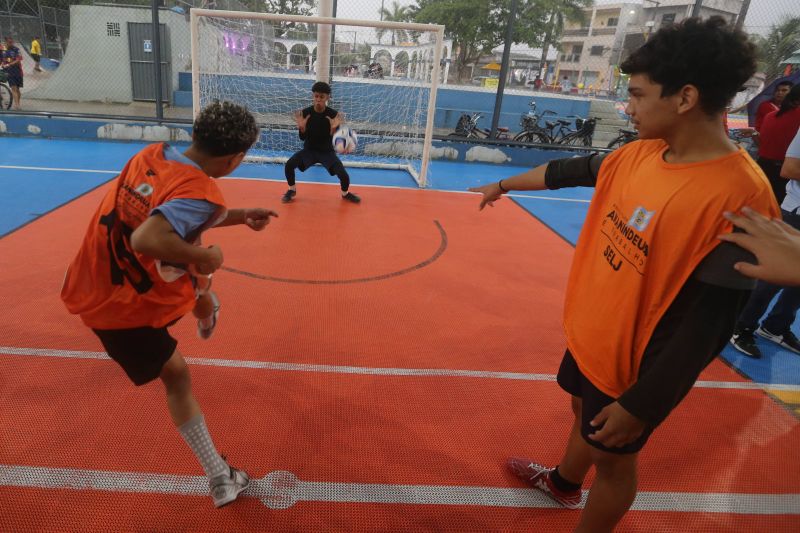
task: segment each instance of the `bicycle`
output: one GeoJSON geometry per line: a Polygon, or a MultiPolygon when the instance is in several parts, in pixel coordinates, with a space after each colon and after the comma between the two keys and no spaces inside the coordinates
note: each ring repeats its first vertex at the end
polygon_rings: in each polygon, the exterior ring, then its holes
{"type": "Polygon", "coordinates": [[[595,117],[591,117],[587,119],[576,119],[576,124],[577,130],[564,136],[559,142],[558,144],[573,146],[578,146],[591,147],[593,143],[593,136],[597,122],[602,119],[595,117]]]}
{"type": "Polygon", "coordinates": [[[11,108],[13,100],[11,89],[7,82],[7,75],[4,71],[0,70],[0,110],[6,109],[6,110],[11,108]]]}
{"type": "Polygon", "coordinates": [[[628,143],[633,141],[638,140],[638,132],[635,130],[621,128],[617,137],[608,143],[607,148],[612,150],[620,147],[628,143]]]}
{"type": "MultiPolygon", "coordinates": [[[[536,105],[533,100],[529,104],[531,111],[521,117],[520,124],[523,130],[514,136],[513,140],[520,142],[534,142],[544,144],[558,144],[571,133],[575,133],[576,130],[569,129],[571,122],[563,119],[558,119],[554,122],[549,121],[545,121],[545,127],[540,126],[539,123],[546,115],[555,115],[554,111],[546,110],[539,115],[536,114],[536,105]]],[[[579,117],[574,117],[576,121],[581,120],[579,117]]]]}
{"type": "MultiPolygon", "coordinates": [[[[469,139],[488,139],[492,133],[489,129],[478,127],[478,121],[483,117],[483,113],[477,112],[470,115],[464,112],[460,117],[456,126],[455,131],[449,134],[450,137],[465,137],[469,139]]],[[[498,127],[496,140],[509,140],[509,130],[505,127],[498,127]]]]}

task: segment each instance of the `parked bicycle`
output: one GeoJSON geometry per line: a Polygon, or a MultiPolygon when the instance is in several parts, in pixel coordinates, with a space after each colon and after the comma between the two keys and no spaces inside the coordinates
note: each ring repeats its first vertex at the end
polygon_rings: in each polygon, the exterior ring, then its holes
{"type": "Polygon", "coordinates": [[[10,109],[12,105],[12,94],[11,89],[7,82],[7,74],[0,69],[0,110],[10,109]]]}
{"type": "MultiPolygon", "coordinates": [[[[478,123],[483,116],[483,113],[478,112],[471,114],[463,113],[460,117],[458,121],[454,132],[449,134],[449,136],[456,137],[464,137],[470,139],[489,139],[492,133],[489,129],[480,127],[478,123]]],[[[498,127],[497,140],[510,140],[509,129],[506,127],[498,127]]]]}
{"type": "Polygon", "coordinates": [[[540,114],[536,114],[536,103],[532,100],[529,104],[531,110],[526,114],[522,115],[520,122],[522,131],[515,135],[514,140],[522,142],[532,142],[546,144],[559,144],[591,146],[593,134],[596,126],[597,118],[583,119],[576,116],[569,116],[575,123],[575,129],[572,129],[572,121],[563,119],[557,119],[553,121],[545,120],[544,127],[540,125],[541,120],[550,115],[555,115],[554,111],[546,110],[540,114]]]}
{"type": "Polygon", "coordinates": [[[638,132],[635,130],[621,128],[617,137],[608,143],[607,148],[610,149],[616,149],[628,143],[633,141],[638,140],[638,132]]]}

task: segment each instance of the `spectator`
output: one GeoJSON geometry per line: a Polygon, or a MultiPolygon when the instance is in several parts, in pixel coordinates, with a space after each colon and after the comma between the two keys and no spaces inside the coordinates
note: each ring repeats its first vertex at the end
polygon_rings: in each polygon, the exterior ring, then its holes
{"type": "Polygon", "coordinates": [[[760,104],[756,112],[755,129],[760,132],[763,121],[767,114],[780,110],[779,109],[782,103],[792,87],[793,83],[789,81],[783,81],[777,85],[773,94],[773,98],[760,104]]]}
{"type": "Polygon", "coordinates": [[[562,92],[567,93],[571,92],[572,84],[571,82],[567,76],[564,76],[564,77],[561,84],[562,90],[562,92]]]}
{"type": "Polygon", "coordinates": [[[30,50],[31,56],[35,63],[34,70],[38,72],[43,71],[40,67],[41,51],[41,47],[38,36],[36,36],[32,39],[30,50]]]}
{"type": "Polygon", "coordinates": [[[758,163],[769,179],[779,204],[783,201],[786,194],[787,179],[781,177],[781,169],[788,148],[800,125],[800,85],[795,85],[783,100],[779,110],[768,114],[764,119],[761,125],[758,158],[758,163]]]}
{"type": "Polygon", "coordinates": [[[20,105],[21,95],[20,90],[23,86],[22,56],[18,48],[14,44],[14,39],[10,36],[5,36],[5,46],[6,50],[3,54],[3,59],[2,68],[6,73],[8,77],[7,82],[11,89],[12,93],[13,109],[20,110],[20,105]]]}
{"type": "Polygon", "coordinates": [[[535,80],[534,78],[533,84],[534,90],[540,90],[543,84],[543,82],[540,76],[536,76],[535,80]]]}

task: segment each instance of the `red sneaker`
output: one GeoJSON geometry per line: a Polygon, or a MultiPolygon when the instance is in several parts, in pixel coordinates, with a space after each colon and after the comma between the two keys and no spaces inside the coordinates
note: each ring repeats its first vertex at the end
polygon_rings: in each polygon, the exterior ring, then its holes
{"type": "Polygon", "coordinates": [[[576,509],[581,507],[582,497],[582,493],[580,489],[573,491],[566,492],[558,489],[551,480],[550,474],[555,468],[548,468],[538,464],[526,458],[508,458],[507,465],[510,471],[516,476],[535,488],[540,490],[552,499],[564,507],[570,509],[576,509]]]}

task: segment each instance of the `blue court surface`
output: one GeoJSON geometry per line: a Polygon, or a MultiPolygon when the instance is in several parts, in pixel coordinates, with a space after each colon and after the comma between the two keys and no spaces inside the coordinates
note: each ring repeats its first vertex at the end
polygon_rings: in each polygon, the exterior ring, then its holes
{"type": "MultiPolygon", "coordinates": [[[[114,178],[130,157],[146,145],[135,143],[25,138],[1,138],[3,158],[0,167],[0,238],[114,178]]],[[[577,188],[556,191],[519,192],[502,201],[512,201],[574,246],[577,241],[592,193],[591,189],[577,188]]],[[[755,382],[766,384],[800,385],[800,356],[766,341],[758,340],[765,357],[760,360],[748,359],[728,345],[722,355],[726,361],[755,382]]],[[[466,192],[467,188],[508,177],[528,169],[490,164],[442,162],[434,161],[431,166],[431,190],[466,192]]],[[[349,170],[354,191],[363,194],[365,201],[369,201],[369,186],[416,188],[416,184],[408,174],[402,171],[353,168],[349,170]]],[[[248,165],[237,168],[234,177],[283,181],[282,165],[248,165]]],[[[337,180],[317,165],[297,177],[301,189],[303,181],[337,184],[337,180]]],[[[800,335],[800,325],[796,322],[793,330],[800,335]]],[[[532,244],[520,242],[520,248],[532,244]]]]}

